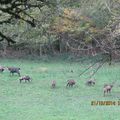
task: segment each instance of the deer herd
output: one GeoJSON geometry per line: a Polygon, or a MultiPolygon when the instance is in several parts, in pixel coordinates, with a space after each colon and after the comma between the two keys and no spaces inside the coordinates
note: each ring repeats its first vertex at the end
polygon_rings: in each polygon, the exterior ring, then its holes
{"type": "MultiPolygon", "coordinates": [[[[30,76],[26,75],[21,77],[20,70],[20,68],[16,67],[6,67],[0,66],[0,71],[1,73],[5,71],[4,70],[8,69],[7,70],[11,73],[9,74],[14,75],[14,73],[19,74],[17,75],[21,78],[19,78],[20,84],[22,81],[29,82],[32,80],[30,76]]],[[[105,97],[106,94],[110,94],[113,87],[113,84],[104,84],[103,89],[103,93],[105,97]]],[[[77,82],[73,79],[71,79],[67,81],[66,87],[73,87],[76,83],[77,82]]],[[[87,80],[85,84],[88,86],[94,86],[96,82],[96,79],[90,79],[88,80],[87,80]]],[[[56,86],[56,81],[54,80],[52,81],[51,82],[51,88],[55,88],[56,86]]]]}

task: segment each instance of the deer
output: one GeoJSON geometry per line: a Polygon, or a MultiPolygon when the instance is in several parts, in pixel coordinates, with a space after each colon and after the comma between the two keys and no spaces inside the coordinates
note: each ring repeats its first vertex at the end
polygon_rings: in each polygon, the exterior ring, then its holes
{"type": "Polygon", "coordinates": [[[24,80],[26,83],[26,81],[30,82],[31,80],[30,76],[26,75],[27,76],[24,76],[19,79],[20,83],[24,80]]]}
{"type": "Polygon", "coordinates": [[[96,79],[90,79],[86,81],[86,85],[91,86],[91,85],[95,85],[96,81],[96,79]]]}
{"type": "Polygon", "coordinates": [[[54,88],[56,87],[56,81],[54,79],[51,83],[51,87],[54,88]]]}
{"type": "Polygon", "coordinates": [[[10,74],[14,75],[14,73],[17,73],[20,77],[20,68],[14,67],[7,67],[7,68],[10,72],[10,74]]]}
{"type": "Polygon", "coordinates": [[[76,82],[74,81],[76,80],[68,80],[67,83],[66,87],[69,86],[69,87],[73,87],[73,84],[74,86],[76,82]]]}
{"type": "Polygon", "coordinates": [[[111,91],[113,87],[113,85],[107,84],[105,84],[103,89],[104,95],[105,97],[105,94],[111,93],[111,91]]]}

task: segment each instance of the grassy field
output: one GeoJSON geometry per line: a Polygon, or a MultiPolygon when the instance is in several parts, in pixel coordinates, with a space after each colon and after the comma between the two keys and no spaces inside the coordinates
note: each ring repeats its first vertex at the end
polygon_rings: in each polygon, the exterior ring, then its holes
{"type": "Polygon", "coordinates": [[[88,76],[89,71],[85,74],[80,77],[78,76],[83,70],[89,66],[89,64],[82,63],[78,62],[58,61],[52,60],[48,62],[38,61],[16,60],[2,59],[0,61],[0,65],[7,66],[16,66],[21,68],[21,75],[29,75],[33,78],[31,83],[26,83],[22,82],[20,85],[19,81],[19,77],[17,75],[11,76],[8,71],[3,72],[5,73],[0,73],[0,120],[120,120],[120,106],[116,105],[117,106],[91,106],[91,101],[102,101],[106,100],[113,101],[118,101],[120,98],[120,86],[119,88],[120,82],[120,63],[114,63],[110,66],[106,64],[96,73],[95,78],[97,79],[95,87],[89,87],[84,84],[88,76]],[[118,80],[112,90],[112,94],[105,97],[103,97],[103,87],[104,83],[110,83],[114,81],[114,80],[118,80]],[[76,79],[76,85],[72,88],[66,88],[66,81],[71,78],[76,79]],[[50,88],[50,84],[51,80],[57,80],[57,86],[54,90],[50,88]],[[73,73],[70,71],[73,70],[73,73]]]}

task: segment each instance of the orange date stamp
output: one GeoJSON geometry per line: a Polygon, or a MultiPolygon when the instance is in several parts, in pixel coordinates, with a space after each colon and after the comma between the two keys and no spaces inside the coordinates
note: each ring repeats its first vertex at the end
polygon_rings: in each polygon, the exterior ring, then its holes
{"type": "Polygon", "coordinates": [[[91,106],[120,106],[120,101],[91,101],[91,106]]]}

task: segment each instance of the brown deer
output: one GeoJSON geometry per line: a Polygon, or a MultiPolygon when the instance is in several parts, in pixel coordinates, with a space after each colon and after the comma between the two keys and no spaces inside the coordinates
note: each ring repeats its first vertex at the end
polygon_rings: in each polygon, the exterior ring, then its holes
{"type": "Polygon", "coordinates": [[[69,86],[69,87],[73,87],[73,84],[74,86],[76,82],[74,81],[76,80],[68,80],[67,83],[66,87],[69,86]]]}
{"type": "Polygon", "coordinates": [[[113,87],[113,85],[105,84],[103,89],[104,93],[104,97],[105,95],[106,94],[111,93],[111,91],[113,87]]]}
{"type": "Polygon", "coordinates": [[[26,81],[30,82],[31,80],[31,78],[27,75],[28,76],[24,76],[19,79],[20,83],[24,80],[26,83],[26,81]]]}
{"type": "Polygon", "coordinates": [[[91,86],[91,85],[95,85],[96,82],[95,79],[91,79],[86,81],[86,85],[91,86]]]}
{"type": "Polygon", "coordinates": [[[51,87],[54,88],[56,87],[56,81],[54,79],[51,83],[51,87]]]}
{"type": "Polygon", "coordinates": [[[20,68],[14,67],[7,67],[7,68],[10,72],[10,74],[14,75],[14,73],[17,73],[20,77],[20,68]]]}

